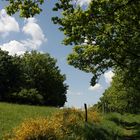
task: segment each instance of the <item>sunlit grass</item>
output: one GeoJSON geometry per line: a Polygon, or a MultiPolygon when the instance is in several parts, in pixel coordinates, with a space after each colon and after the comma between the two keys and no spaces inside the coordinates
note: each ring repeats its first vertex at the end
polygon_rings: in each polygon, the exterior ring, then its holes
{"type": "Polygon", "coordinates": [[[24,120],[28,118],[43,117],[51,115],[53,113],[54,113],[59,110],[59,109],[52,107],[46,107],[34,106],[24,105],[12,104],[4,103],[0,103],[0,139],[2,139],[2,135],[10,131],[24,120]]]}

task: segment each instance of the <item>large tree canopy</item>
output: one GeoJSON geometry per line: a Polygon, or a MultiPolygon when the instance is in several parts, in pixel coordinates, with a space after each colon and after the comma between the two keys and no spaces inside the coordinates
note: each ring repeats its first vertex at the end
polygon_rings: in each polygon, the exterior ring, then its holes
{"type": "MultiPolygon", "coordinates": [[[[54,23],[61,25],[60,30],[64,32],[65,36],[64,43],[66,45],[76,45],[73,49],[73,53],[68,56],[68,63],[79,69],[84,71],[93,73],[93,77],[90,84],[94,85],[97,81],[100,75],[106,71],[110,67],[114,68],[118,67],[125,71],[126,79],[130,79],[128,81],[134,80],[137,83],[133,84],[135,85],[139,83],[140,71],[140,30],[140,0],[92,0],[87,9],[85,10],[78,6],[73,5],[72,0],[58,0],[53,10],[55,11],[62,10],[62,18],[56,17],[53,18],[54,23]]],[[[10,15],[20,10],[21,16],[26,17],[33,16],[41,11],[38,4],[43,4],[44,0],[33,1],[33,0],[28,1],[26,0],[23,1],[19,0],[9,0],[10,4],[7,8],[7,11],[10,15]]]]}
{"type": "Polygon", "coordinates": [[[56,60],[46,53],[45,54],[37,53],[36,51],[32,51],[31,53],[26,52],[22,58],[21,56],[22,64],[23,75],[24,79],[23,88],[30,89],[37,89],[37,90],[41,95],[43,98],[43,104],[46,105],[59,106],[63,106],[66,101],[67,86],[64,82],[66,78],[65,75],[62,75],[61,72],[56,64],[56,60]]]}
{"type": "Polygon", "coordinates": [[[63,16],[62,18],[53,18],[54,22],[61,25],[60,30],[64,32],[65,35],[64,44],[68,45],[69,44],[73,44],[77,45],[73,48],[73,53],[68,56],[68,63],[75,67],[87,72],[92,72],[94,76],[93,77],[91,83],[94,85],[99,76],[106,70],[110,67],[114,68],[118,67],[126,71],[126,77],[130,78],[135,77],[140,77],[140,27],[140,1],[138,0],[92,0],[87,10],[83,10],[79,7],[73,8],[70,6],[66,10],[62,7],[62,3],[57,4],[55,10],[63,8],[63,16]]]}
{"type": "Polygon", "coordinates": [[[9,53],[1,50],[0,51],[0,101],[4,101],[20,103],[33,104],[37,104],[53,106],[59,106],[59,107],[63,106],[66,101],[66,95],[68,86],[64,83],[66,78],[65,79],[65,75],[61,74],[61,72],[56,64],[56,60],[46,53],[44,54],[39,53],[35,51],[29,52],[31,53],[27,52],[22,56],[19,57],[15,56],[11,56],[7,54],[9,53]]]}

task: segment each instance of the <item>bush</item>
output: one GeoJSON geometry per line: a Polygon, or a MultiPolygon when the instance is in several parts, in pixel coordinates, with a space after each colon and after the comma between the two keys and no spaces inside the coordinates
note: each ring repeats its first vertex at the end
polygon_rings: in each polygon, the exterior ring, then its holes
{"type": "Polygon", "coordinates": [[[57,123],[52,122],[52,120],[48,120],[47,118],[40,118],[36,119],[30,119],[23,122],[20,126],[15,129],[14,130],[14,134],[12,138],[12,140],[49,140],[47,139],[51,140],[55,140],[57,138],[61,137],[61,132],[58,133],[58,130],[62,130],[60,129],[61,127],[61,125],[58,120],[57,123]]]}
{"type": "Polygon", "coordinates": [[[39,94],[39,92],[35,89],[23,89],[18,93],[13,93],[11,99],[12,97],[12,101],[14,101],[18,103],[29,104],[35,105],[36,104],[43,104],[43,96],[39,94]]]}
{"type": "Polygon", "coordinates": [[[102,119],[102,115],[94,109],[94,110],[89,108],[88,113],[88,122],[93,123],[97,123],[101,121],[102,119]]]}
{"type": "MultiPolygon", "coordinates": [[[[4,137],[6,138],[4,139],[8,139],[11,137],[12,140],[48,140],[46,139],[53,140],[80,140],[85,139],[84,137],[86,136],[84,131],[85,131],[84,112],[80,111],[82,110],[72,109],[64,109],[50,118],[40,118],[25,120],[20,126],[15,129],[14,130],[12,135],[4,137]]],[[[95,119],[90,118],[90,114],[89,116],[89,121],[92,122],[96,119],[94,118],[95,119]]],[[[91,116],[93,117],[92,114],[91,116]]],[[[94,114],[96,114],[95,112],[94,114]]],[[[99,119],[98,120],[99,122],[99,119]]]]}
{"type": "MultiPolygon", "coordinates": [[[[134,137],[139,138],[139,131],[134,131],[136,132],[135,136],[133,133],[131,134],[132,131],[127,129],[120,125],[118,125],[118,119],[120,120],[120,114],[116,113],[117,114],[112,114],[106,115],[102,117],[101,116],[98,112],[90,110],[88,110],[88,122],[85,122],[84,113],[83,111],[79,110],[72,108],[74,109],[64,109],[59,112],[50,118],[42,118],[30,119],[26,120],[16,128],[12,131],[14,132],[8,136],[5,136],[5,140],[10,140],[8,139],[15,140],[96,140],[94,139],[101,140],[120,140],[124,139],[129,136],[129,137],[133,136],[134,137]]],[[[124,117],[121,117],[123,121],[125,118],[125,115],[124,117]]],[[[136,128],[133,129],[135,129],[140,130],[138,129],[136,124],[136,128]]]]}

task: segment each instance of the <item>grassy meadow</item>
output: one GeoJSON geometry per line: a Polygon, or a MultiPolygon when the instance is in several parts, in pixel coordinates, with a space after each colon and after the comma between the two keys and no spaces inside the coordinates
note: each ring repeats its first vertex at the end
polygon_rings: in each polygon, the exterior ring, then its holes
{"type": "Polygon", "coordinates": [[[30,118],[43,117],[51,115],[51,114],[56,112],[57,111],[59,110],[57,108],[49,107],[32,106],[26,105],[11,104],[7,103],[0,103],[0,139],[2,139],[2,135],[10,131],[19,124],[26,119],[30,118]]]}
{"type": "Polygon", "coordinates": [[[74,108],[65,108],[60,111],[58,108],[38,106],[22,105],[4,103],[0,103],[0,139],[4,136],[5,140],[20,140],[32,139],[36,139],[40,140],[42,139],[63,140],[61,139],[70,140],[68,139],[75,140],[91,140],[96,138],[98,140],[125,140],[129,139],[136,140],[140,140],[140,114],[130,114],[108,113],[103,113],[99,112],[94,109],[90,108],[88,110],[88,122],[85,122],[85,112],[74,108]],[[18,128],[14,132],[12,131],[14,128],[18,128]]]}

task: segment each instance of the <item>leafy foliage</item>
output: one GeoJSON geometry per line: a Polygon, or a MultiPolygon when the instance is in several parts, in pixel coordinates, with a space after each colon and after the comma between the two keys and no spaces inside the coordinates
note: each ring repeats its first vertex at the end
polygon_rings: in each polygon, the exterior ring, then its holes
{"type": "Polygon", "coordinates": [[[8,52],[7,52],[0,50],[0,101],[9,100],[10,100],[9,95],[12,92],[18,91],[18,90],[20,86],[20,81],[19,83],[20,78],[21,70],[19,66],[19,62],[20,62],[18,58],[19,57],[14,56],[14,57],[8,55],[8,52]]]}
{"type": "MultiPolygon", "coordinates": [[[[139,42],[140,33],[139,28],[140,24],[139,20],[140,10],[140,1],[136,0],[100,0],[101,1],[95,0],[91,1],[88,8],[83,10],[82,8],[73,4],[72,0],[60,0],[55,4],[54,11],[62,10],[62,17],[53,17],[52,19],[55,24],[58,24],[62,27],[58,28],[65,34],[64,44],[67,45],[76,45],[73,49],[73,53],[68,56],[68,62],[69,64],[86,72],[90,72],[94,75],[91,80],[91,84],[95,85],[98,80],[99,76],[106,71],[110,67],[114,68],[118,67],[125,71],[125,80],[128,85],[134,86],[139,83],[140,71],[139,64],[140,66],[140,51],[139,47],[140,41],[139,42]],[[132,83],[133,79],[136,83],[132,83]]],[[[46,1],[42,0],[35,1],[31,0],[30,1],[24,0],[25,1],[17,0],[19,1],[8,0],[9,4],[7,7],[7,11],[10,15],[16,13],[14,12],[20,11],[20,15],[27,18],[41,12],[40,4],[42,4],[46,1]]]]}
{"type": "Polygon", "coordinates": [[[100,75],[106,71],[109,67],[116,68],[120,68],[126,72],[126,78],[129,81],[135,79],[136,85],[139,81],[140,73],[139,74],[140,68],[139,69],[140,61],[140,53],[139,44],[140,46],[139,37],[140,36],[139,27],[140,1],[134,0],[122,0],[124,1],[116,0],[93,0],[89,5],[88,9],[84,10],[78,6],[74,8],[66,6],[60,1],[59,1],[54,10],[63,9],[63,15],[60,19],[59,17],[53,18],[54,23],[61,25],[60,30],[64,32],[65,35],[64,44],[69,45],[75,44],[76,45],[73,50],[73,53],[68,56],[68,63],[79,69],[84,71],[93,73],[93,77],[90,84],[94,85],[97,82],[100,75]]]}
{"type": "Polygon", "coordinates": [[[127,87],[124,83],[123,81],[124,79],[122,71],[116,71],[116,73],[114,77],[112,82],[111,87],[110,87],[104,92],[102,98],[101,96],[100,100],[97,105],[99,109],[105,112],[115,112],[126,113],[124,112],[131,113],[140,113],[140,101],[139,103],[140,97],[140,93],[138,89],[132,86],[127,87]]]}
{"type": "Polygon", "coordinates": [[[60,72],[60,71],[56,65],[56,60],[48,55],[50,54],[44,54],[38,53],[35,51],[30,52],[32,53],[25,53],[23,57],[21,58],[23,63],[22,64],[23,73],[24,81],[23,88],[25,85],[25,88],[35,88],[43,98],[43,101],[42,101],[44,105],[61,106],[63,106],[66,100],[66,93],[68,85],[64,84],[65,79],[65,75],[61,75],[60,72]]]}
{"type": "Polygon", "coordinates": [[[0,77],[1,81],[0,82],[0,100],[3,101],[14,102],[19,103],[38,104],[42,105],[59,106],[63,106],[66,101],[66,93],[68,86],[64,83],[65,79],[65,75],[61,75],[60,71],[56,65],[56,60],[48,55],[50,54],[45,54],[37,53],[36,51],[32,51],[31,53],[26,52],[22,57],[12,56],[8,55],[8,53],[3,51],[1,51],[0,58],[0,68],[1,72],[0,77]]]}
{"type": "Polygon", "coordinates": [[[23,17],[29,18],[30,17],[40,13],[42,10],[40,7],[40,4],[41,6],[44,2],[44,0],[6,0],[9,1],[9,4],[6,8],[8,14],[10,15],[14,14],[19,11],[20,12],[20,16],[23,17]]]}
{"type": "Polygon", "coordinates": [[[38,104],[39,105],[43,104],[43,96],[40,94],[39,93],[36,89],[22,89],[20,92],[16,93],[12,93],[11,100],[12,98],[12,102],[20,103],[25,104],[31,104],[34,105],[32,104],[37,105],[38,104]]]}

